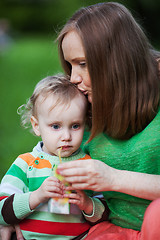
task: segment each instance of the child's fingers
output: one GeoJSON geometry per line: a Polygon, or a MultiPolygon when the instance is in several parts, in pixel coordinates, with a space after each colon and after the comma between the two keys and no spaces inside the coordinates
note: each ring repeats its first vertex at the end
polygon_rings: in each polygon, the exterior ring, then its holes
{"type": "Polygon", "coordinates": [[[44,181],[39,189],[39,195],[46,198],[57,197],[61,197],[62,199],[64,191],[62,187],[62,184],[60,182],[54,181],[49,181],[51,180],[45,182],[44,181]]]}
{"type": "Polygon", "coordinates": [[[63,194],[63,190],[60,188],[56,186],[49,186],[47,189],[47,191],[52,193],[53,192],[61,194],[63,194]]]}
{"type": "Polygon", "coordinates": [[[59,194],[55,192],[51,192],[49,195],[50,198],[63,198],[63,195],[61,194],[59,194]]]}
{"type": "Polygon", "coordinates": [[[72,193],[68,193],[70,194],[65,193],[64,196],[66,198],[78,200],[82,199],[80,198],[82,197],[78,194],[74,192],[72,193]]]}
{"type": "Polygon", "coordinates": [[[80,200],[76,199],[70,199],[67,201],[71,204],[75,204],[79,206],[81,204],[80,200]]]}
{"type": "Polygon", "coordinates": [[[43,183],[42,184],[43,187],[47,189],[49,188],[53,188],[56,187],[60,189],[63,189],[63,185],[57,178],[53,177],[48,177],[50,178],[45,179],[43,183]]]}
{"type": "Polygon", "coordinates": [[[51,176],[47,178],[43,181],[53,182],[52,181],[60,183],[60,180],[57,178],[53,176],[51,176]]]}

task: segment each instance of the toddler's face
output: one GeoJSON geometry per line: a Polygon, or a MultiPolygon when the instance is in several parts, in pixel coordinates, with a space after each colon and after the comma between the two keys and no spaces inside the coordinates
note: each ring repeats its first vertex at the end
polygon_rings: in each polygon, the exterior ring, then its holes
{"type": "Polygon", "coordinates": [[[84,131],[85,123],[86,106],[84,100],[81,96],[77,96],[73,99],[69,105],[64,103],[65,104],[59,104],[55,106],[57,98],[50,95],[43,101],[37,102],[37,119],[37,123],[32,125],[36,135],[41,136],[43,143],[43,150],[48,153],[52,155],[58,155],[59,149],[62,148],[61,153],[61,157],[68,157],[73,153],[80,147],[82,140],[84,131]]]}

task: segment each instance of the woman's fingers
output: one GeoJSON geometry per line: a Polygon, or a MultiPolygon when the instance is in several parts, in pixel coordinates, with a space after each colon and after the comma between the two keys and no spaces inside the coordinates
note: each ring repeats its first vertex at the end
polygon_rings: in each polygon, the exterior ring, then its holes
{"type": "Polygon", "coordinates": [[[106,164],[98,160],[95,160],[92,159],[88,160],[78,160],[65,163],[59,165],[58,170],[60,174],[64,176],[66,181],[70,183],[71,187],[70,186],[70,190],[75,189],[89,189],[95,191],[111,191],[113,183],[114,177],[116,175],[116,171],[112,168],[106,164]]]}
{"type": "Polygon", "coordinates": [[[69,177],[65,177],[65,179],[67,182],[76,183],[74,182],[79,183],[83,183],[88,182],[89,178],[88,176],[67,176],[69,177]]]}
{"type": "Polygon", "coordinates": [[[88,163],[94,161],[91,159],[87,160],[76,160],[64,163],[60,164],[59,164],[57,169],[64,169],[70,167],[68,168],[75,167],[81,167],[83,164],[88,163]]]}
{"type": "Polygon", "coordinates": [[[69,186],[65,188],[67,190],[65,191],[76,190],[74,189],[79,190],[88,190],[86,189],[94,190],[95,186],[95,181],[96,183],[95,179],[90,179],[87,177],[84,176],[82,177],[77,176],[79,177],[74,176],[76,177],[65,177],[65,180],[71,184],[69,186]]]}
{"type": "Polygon", "coordinates": [[[93,160],[75,160],[77,161],[73,161],[65,163],[60,164],[57,169],[58,169],[58,173],[59,173],[64,176],[72,176],[76,175],[76,176],[80,175],[78,176],[85,175],[87,173],[86,168],[87,164],[89,166],[91,165],[93,160]]]}

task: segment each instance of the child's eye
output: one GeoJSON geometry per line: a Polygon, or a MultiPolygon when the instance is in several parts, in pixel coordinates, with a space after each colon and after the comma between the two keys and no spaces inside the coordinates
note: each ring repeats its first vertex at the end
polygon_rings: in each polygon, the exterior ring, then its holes
{"type": "Polygon", "coordinates": [[[72,129],[76,130],[80,128],[80,124],[73,124],[72,127],[72,129]]]}
{"type": "Polygon", "coordinates": [[[55,130],[58,130],[60,127],[61,126],[57,124],[53,124],[51,127],[55,130]]]}

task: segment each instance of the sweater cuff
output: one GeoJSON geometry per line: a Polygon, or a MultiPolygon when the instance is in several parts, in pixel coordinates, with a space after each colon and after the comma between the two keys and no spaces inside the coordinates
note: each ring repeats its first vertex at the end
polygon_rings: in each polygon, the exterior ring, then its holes
{"type": "Polygon", "coordinates": [[[101,201],[97,198],[91,198],[90,196],[91,201],[92,199],[93,207],[93,211],[91,215],[88,215],[83,212],[85,211],[82,211],[83,215],[84,215],[85,219],[91,222],[95,222],[99,220],[99,218],[100,220],[102,216],[105,209],[105,208],[101,201]]]}
{"type": "Polygon", "coordinates": [[[16,216],[18,219],[22,219],[26,217],[28,215],[33,212],[30,208],[29,203],[29,199],[31,192],[27,192],[29,193],[20,194],[16,194],[14,195],[13,206],[14,212],[16,216]]]}

